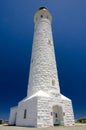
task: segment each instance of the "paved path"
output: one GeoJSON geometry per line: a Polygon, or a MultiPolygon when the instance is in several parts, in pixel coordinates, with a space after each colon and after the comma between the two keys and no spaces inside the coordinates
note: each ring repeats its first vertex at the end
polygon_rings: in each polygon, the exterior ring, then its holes
{"type": "Polygon", "coordinates": [[[66,127],[60,126],[56,127],[42,128],[37,128],[39,129],[35,128],[23,127],[9,126],[1,126],[0,124],[0,130],[86,130],[86,125],[78,125],[71,127],[66,127]]]}

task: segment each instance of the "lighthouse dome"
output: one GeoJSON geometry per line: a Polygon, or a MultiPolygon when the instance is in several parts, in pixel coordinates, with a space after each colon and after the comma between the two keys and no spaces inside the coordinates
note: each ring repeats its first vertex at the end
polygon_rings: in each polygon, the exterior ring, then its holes
{"type": "Polygon", "coordinates": [[[51,22],[52,21],[52,17],[50,12],[49,12],[47,7],[46,6],[43,6],[39,7],[39,8],[35,14],[34,17],[34,21],[35,23],[40,20],[44,18],[45,19],[49,20],[51,22]]]}

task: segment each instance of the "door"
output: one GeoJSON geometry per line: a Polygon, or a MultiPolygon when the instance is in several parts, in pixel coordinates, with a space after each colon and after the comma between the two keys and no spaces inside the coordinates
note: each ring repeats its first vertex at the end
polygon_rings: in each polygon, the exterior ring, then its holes
{"type": "Polygon", "coordinates": [[[54,125],[58,125],[59,124],[58,119],[58,113],[57,112],[53,112],[53,119],[54,123],[53,121],[54,125]]]}

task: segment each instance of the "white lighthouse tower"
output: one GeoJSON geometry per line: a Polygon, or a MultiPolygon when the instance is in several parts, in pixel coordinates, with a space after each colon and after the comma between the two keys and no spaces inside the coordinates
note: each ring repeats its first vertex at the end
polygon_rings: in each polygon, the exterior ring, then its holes
{"type": "Polygon", "coordinates": [[[27,97],[18,103],[18,106],[16,107],[11,108],[10,116],[9,120],[9,124],[12,125],[24,126],[41,127],[47,127],[55,125],[66,125],[64,126],[70,125],[74,125],[74,118],[72,104],[70,99],[64,96],[60,93],[60,90],[58,78],[56,63],[54,49],[54,45],[53,41],[51,24],[52,22],[52,17],[50,13],[46,7],[40,7],[36,13],[34,17],[35,26],[34,31],[34,35],[33,44],[31,61],[29,78],[28,85],[27,97]]]}

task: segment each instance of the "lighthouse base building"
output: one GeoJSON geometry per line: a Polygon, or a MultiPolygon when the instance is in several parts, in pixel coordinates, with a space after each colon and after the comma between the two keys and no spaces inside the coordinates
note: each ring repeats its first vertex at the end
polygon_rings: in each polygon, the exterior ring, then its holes
{"type": "Polygon", "coordinates": [[[10,125],[24,126],[33,127],[39,127],[37,128],[44,127],[48,127],[56,125],[59,125],[70,126],[74,125],[74,117],[73,113],[71,100],[60,94],[55,98],[53,98],[46,93],[40,90],[35,94],[32,96],[28,98],[28,97],[20,102],[19,101],[18,107],[15,107],[11,108],[11,110],[9,122],[10,125]]]}
{"type": "Polygon", "coordinates": [[[30,127],[37,127],[37,128],[54,126],[55,125],[59,125],[70,126],[74,125],[74,117],[72,105],[72,101],[68,98],[61,94],[59,84],[57,70],[55,57],[53,41],[51,25],[52,17],[50,13],[46,7],[40,7],[38,11],[36,13],[34,17],[35,26],[34,31],[34,35],[33,44],[31,61],[29,78],[28,85],[27,97],[18,103],[18,106],[16,107],[11,108],[9,120],[9,125],[25,126],[30,127]]]}

